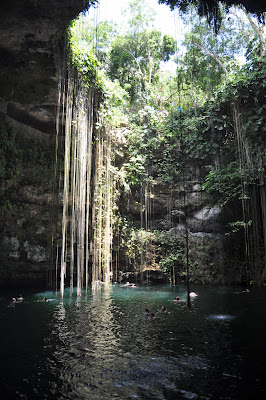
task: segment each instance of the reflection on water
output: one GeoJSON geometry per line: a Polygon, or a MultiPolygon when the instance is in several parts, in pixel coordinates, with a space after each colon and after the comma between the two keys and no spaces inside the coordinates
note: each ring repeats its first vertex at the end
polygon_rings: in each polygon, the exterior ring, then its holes
{"type": "Polygon", "coordinates": [[[186,292],[184,287],[154,286],[132,288],[116,285],[107,290],[101,289],[86,293],[79,297],[66,291],[63,301],[60,295],[48,292],[25,296],[22,304],[10,304],[10,299],[3,295],[0,302],[1,334],[1,360],[0,389],[4,399],[70,399],[90,400],[129,399],[249,399],[264,398],[265,350],[264,337],[266,322],[264,307],[266,296],[264,291],[254,291],[247,294],[225,287],[207,288],[201,287],[193,288],[199,296],[193,300],[191,310],[185,306],[186,292]],[[154,319],[144,313],[147,307],[155,313],[154,319]],[[51,302],[42,302],[43,297],[54,298],[51,302]],[[181,298],[178,303],[172,301],[177,294],[181,298]],[[163,304],[166,308],[166,313],[160,312],[163,304]]]}
{"type": "Polygon", "coordinates": [[[235,316],[231,315],[215,314],[214,315],[210,315],[205,318],[209,320],[226,321],[226,320],[228,321],[236,318],[235,316]]]}

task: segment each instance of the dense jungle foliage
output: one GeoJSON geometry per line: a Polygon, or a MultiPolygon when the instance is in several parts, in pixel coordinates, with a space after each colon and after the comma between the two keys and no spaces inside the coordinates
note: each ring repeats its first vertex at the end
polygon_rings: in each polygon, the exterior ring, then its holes
{"type": "Polygon", "coordinates": [[[189,261],[192,280],[203,282],[237,282],[260,285],[264,284],[266,277],[265,252],[266,247],[265,144],[266,127],[265,38],[265,26],[242,7],[219,8],[219,28],[216,33],[211,29],[207,18],[200,18],[195,8],[188,6],[183,16],[184,32],[182,40],[165,35],[153,28],[153,12],[144,1],[133,0],[125,12],[129,16],[125,30],[112,22],[104,21],[95,26],[88,15],[84,15],[74,22],[70,30],[72,55],[75,64],[84,75],[88,84],[94,81],[103,94],[101,113],[104,120],[114,128],[114,174],[116,181],[115,196],[119,206],[114,208],[113,223],[114,233],[113,250],[117,281],[123,276],[119,263],[125,265],[128,274],[139,274],[144,280],[159,272],[163,272],[168,280],[174,283],[186,277],[186,266],[189,261]],[[208,239],[196,242],[187,224],[196,209],[190,198],[191,187],[199,184],[202,204],[220,207],[221,236],[219,240],[223,255],[221,268],[215,249],[208,239]],[[168,203],[164,219],[156,203],[162,192],[172,194],[163,201],[168,203]],[[163,72],[162,65],[172,58],[176,63],[176,73],[163,72]],[[183,230],[177,232],[177,226],[183,226],[183,230]]]}

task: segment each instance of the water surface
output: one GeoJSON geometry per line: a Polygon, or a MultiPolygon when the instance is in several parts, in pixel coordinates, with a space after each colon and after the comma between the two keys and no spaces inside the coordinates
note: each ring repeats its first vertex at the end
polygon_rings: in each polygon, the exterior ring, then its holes
{"type": "Polygon", "coordinates": [[[97,400],[126,399],[265,399],[265,372],[266,294],[264,290],[255,290],[244,294],[240,288],[214,287],[192,287],[198,295],[192,302],[190,310],[185,305],[186,292],[183,286],[140,286],[136,288],[114,285],[108,290],[100,290],[94,293],[84,291],[80,298],[66,290],[63,301],[58,293],[47,292],[32,294],[25,293],[23,303],[12,304],[11,299],[16,293],[1,295],[0,306],[1,329],[0,338],[1,347],[0,380],[1,399],[97,400]],[[145,314],[145,308],[149,308],[156,314],[153,318],[145,314]],[[172,302],[176,295],[180,296],[181,301],[177,303],[172,302]],[[160,313],[162,304],[166,307],[167,313],[160,313]],[[54,300],[43,303],[43,297],[54,300]]]}

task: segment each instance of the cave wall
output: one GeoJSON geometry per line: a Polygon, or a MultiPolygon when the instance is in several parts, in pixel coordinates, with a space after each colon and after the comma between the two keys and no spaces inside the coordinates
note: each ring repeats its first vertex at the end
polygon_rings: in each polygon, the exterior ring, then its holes
{"type": "MultiPolygon", "coordinates": [[[[54,188],[55,171],[54,167],[55,153],[55,123],[57,100],[58,64],[65,62],[60,57],[66,29],[72,19],[85,9],[88,2],[83,0],[12,0],[0,3],[0,207],[0,288],[15,286],[46,286],[51,279],[50,273],[54,268],[55,255],[51,251],[57,252],[52,246],[52,241],[61,228],[61,199],[57,197],[54,188]]],[[[59,168],[57,178],[62,177],[63,153],[59,151],[59,168]]]]}
{"type": "Polygon", "coordinates": [[[0,153],[1,157],[0,168],[0,288],[13,286],[17,284],[25,286],[45,286],[47,281],[49,272],[52,268],[51,262],[52,238],[60,228],[60,202],[57,201],[54,183],[55,173],[54,175],[55,144],[47,134],[36,135],[36,129],[33,135],[29,126],[24,133],[19,129],[10,128],[3,117],[0,113],[0,138],[1,148],[0,153]]]}
{"type": "Polygon", "coordinates": [[[0,4],[0,111],[9,117],[8,121],[14,120],[45,133],[53,134],[55,130],[55,122],[54,124],[57,96],[57,64],[63,61],[59,59],[59,51],[65,31],[71,20],[75,18],[86,6],[86,0],[11,0],[0,4]]]}
{"type": "MultiPolygon", "coordinates": [[[[187,174],[185,178],[174,186],[166,183],[159,183],[154,180],[150,186],[146,196],[146,204],[148,204],[148,230],[150,230],[150,240],[143,247],[143,256],[138,255],[133,261],[128,262],[127,257],[124,253],[128,250],[116,242],[114,248],[120,247],[119,262],[120,272],[119,279],[126,281],[132,280],[159,281],[180,283],[185,282],[187,276],[183,274],[185,268],[184,263],[175,262],[175,277],[172,276],[172,271],[169,267],[165,275],[161,272],[163,268],[162,262],[172,253],[175,258],[174,246],[169,254],[168,252],[174,241],[178,243],[184,243],[187,229],[188,238],[190,271],[190,280],[195,283],[210,284],[219,284],[230,283],[234,280],[224,269],[224,222],[220,207],[212,207],[209,195],[201,190],[201,185],[204,181],[199,169],[192,166],[187,160],[186,167],[187,174]],[[169,249],[165,239],[161,240],[163,236],[169,239],[169,249]],[[162,236],[153,235],[153,231],[160,232],[162,236]],[[140,273],[141,257],[143,265],[141,275],[140,273]]],[[[124,195],[120,200],[120,213],[131,221],[137,230],[146,225],[145,217],[144,206],[141,202],[140,191],[136,190],[124,195]]],[[[115,263],[117,257],[113,257],[115,263]]],[[[133,246],[137,244],[129,244],[133,246]]]]}

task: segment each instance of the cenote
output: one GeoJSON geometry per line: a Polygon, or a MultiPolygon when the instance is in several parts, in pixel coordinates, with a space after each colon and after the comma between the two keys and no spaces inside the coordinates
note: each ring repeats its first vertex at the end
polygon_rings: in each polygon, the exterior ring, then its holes
{"type": "Polygon", "coordinates": [[[266,319],[264,305],[266,293],[259,289],[246,293],[238,288],[193,286],[198,296],[192,302],[191,309],[186,306],[186,288],[182,286],[157,285],[130,287],[113,285],[108,289],[100,289],[96,291],[83,291],[80,297],[66,289],[63,301],[59,292],[25,293],[22,303],[11,304],[9,293],[1,296],[1,399],[195,399],[262,399],[265,392],[264,376],[266,351],[264,338],[266,319]],[[147,307],[156,314],[154,319],[144,313],[147,307]],[[180,298],[178,304],[172,301],[177,294],[180,298]],[[166,308],[166,314],[160,311],[163,304],[166,308]],[[44,297],[53,301],[44,302],[44,297]]]}
{"type": "Polygon", "coordinates": [[[254,400],[265,398],[266,258],[266,84],[265,4],[257,0],[174,0],[12,0],[0,5],[0,315],[1,322],[0,339],[0,400],[106,400],[156,399],[254,400]],[[186,305],[187,290],[198,294],[186,305]],[[115,12],[116,22],[111,18],[116,5],[120,8],[115,12]],[[22,294],[23,301],[11,301],[22,294]],[[135,282],[135,287],[127,285],[126,281],[135,282]]]}

